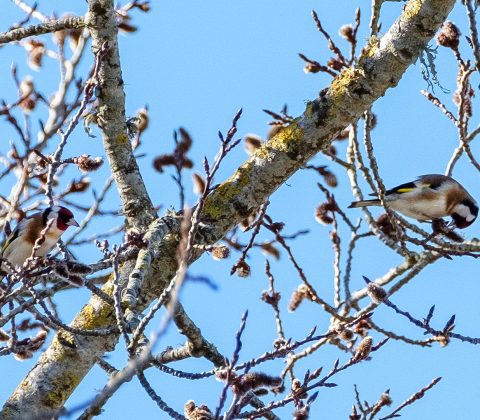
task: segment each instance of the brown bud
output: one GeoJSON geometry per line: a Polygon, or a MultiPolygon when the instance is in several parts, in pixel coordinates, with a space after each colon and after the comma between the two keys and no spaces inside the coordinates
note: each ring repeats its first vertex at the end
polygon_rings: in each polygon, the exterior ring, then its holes
{"type": "Polygon", "coordinates": [[[13,354],[16,360],[20,361],[24,361],[32,358],[33,356],[33,352],[29,350],[23,349],[25,350],[21,350],[14,353],[13,354]]]}
{"type": "Polygon", "coordinates": [[[153,162],[154,167],[158,172],[163,173],[163,167],[165,166],[174,165],[175,161],[174,156],[169,154],[164,154],[166,155],[161,155],[155,158],[153,162]]]}
{"type": "Polygon", "coordinates": [[[354,337],[354,333],[351,329],[343,327],[339,328],[338,329],[338,337],[343,340],[346,341],[351,341],[354,337]]]}
{"type": "Polygon", "coordinates": [[[344,140],[349,138],[350,130],[350,126],[344,129],[339,133],[335,139],[336,140],[344,140]]]}
{"type": "Polygon", "coordinates": [[[82,180],[76,181],[74,180],[69,183],[66,189],[67,193],[72,193],[83,192],[87,190],[90,185],[90,179],[86,178],[80,179],[82,180]]]}
{"type": "Polygon", "coordinates": [[[1,329],[0,330],[0,341],[7,341],[11,338],[6,332],[1,329]]]}
{"type": "Polygon", "coordinates": [[[177,146],[179,150],[182,154],[186,153],[191,147],[193,142],[191,137],[187,130],[182,127],[180,127],[178,131],[179,131],[180,135],[180,140],[177,146]]]}
{"type": "Polygon", "coordinates": [[[214,417],[210,410],[207,406],[203,404],[197,407],[194,401],[190,399],[184,406],[184,413],[187,420],[213,420],[214,417]]]}
{"type": "Polygon", "coordinates": [[[181,167],[184,168],[189,169],[193,168],[194,164],[192,160],[186,157],[185,156],[182,160],[182,164],[181,167]]]}
{"type": "Polygon", "coordinates": [[[240,261],[240,262],[236,264],[236,267],[235,272],[239,277],[244,278],[248,277],[250,275],[251,271],[250,266],[244,261],[240,261]]]}
{"type": "Polygon", "coordinates": [[[324,174],[323,175],[324,180],[328,186],[332,187],[333,188],[338,186],[338,181],[336,175],[331,172],[327,170],[326,170],[324,174]]]}
{"type": "Polygon", "coordinates": [[[366,336],[360,343],[357,347],[354,354],[353,359],[356,361],[364,360],[369,357],[369,355],[372,349],[373,340],[371,336],[366,336]]]}
{"type": "Polygon", "coordinates": [[[356,40],[354,40],[354,35],[353,26],[350,24],[346,24],[348,25],[343,25],[339,30],[339,35],[341,36],[349,42],[352,43],[356,40]]]}
{"type": "Polygon", "coordinates": [[[136,3],[136,7],[143,11],[144,12],[149,12],[150,10],[150,5],[148,1],[146,1],[142,3],[136,3]]]}
{"type": "Polygon", "coordinates": [[[373,282],[369,282],[367,286],[367,292],[368,296],[372,299],[373,302],[378,303],[384,302],[387,298],[387,292],[380,286],[377,283],[373,282]]]}
{"type": "Polygon", "coordinates": [[[35,108],[38,101],[36,97],[32,95],[35,89],[32,77],[28,76],[23,80],[22,80],[19,86],[19,97],[22,98],[19,105],[26,113],[31,112],[35,108]]]}
{"type": "Polygon", "coordinates": [[[24,112],[29,113],[35,109],[37,102],[37,100],[30,97],[28,98],[26,98],[20,101],[19,105],[23,110],[24,112]]]}
{"type": "Polygon", "coordinates": [[[316,208],[315,213],[315,218],[317,222],[325,225],[334,223],[334,218],[330,215],[330,211],[328,203],[322,203],[316,208]]]}
{"type": "Polygon", "coordinates": [[[381,395],[379,399],[379,404],[380,402],[381,406],[390,406],[392,403],[393,402],[388,390],[381,395]]]}
{"type": "Polygon", "coordinates": [[[321,72],[321,65],[320,67],[319,63],[313,62],[309,62],[305,64],[304,69],[304,73],[308,74],[310,73],[314,74],[319,72],[320,70],[321,72]]]}
{"type": "Polygon", "coordinates": [[[85,154],[80,156],[73,159],[73,162],[78,166],[79,170],[85,173],[99,169],[102,165],[104,160],[100,157],[92,158],[88,155],[85,154]]]}
{"type": "Polygon", "coordinates": [[[201,175],[195,172],[192,175],[193,187],[194,193],[198,195],[203,194],[205,190],[206,185],[205,181],[201,175]]]}
{"type": "Polygon", "coordinates": [[[337,154],[337,150],[335,146],[334,145],[330,145],[327,150],[329,153],[336,156],[337,154]]]}
{"type": "Polygon", "coordinates": [[[244,147],[246,152],[250,155],[254,153],[256,149],[260,148],[262,145],[262,139],[258,136],[254,134],[248,134],[244,139],[244,147]]]}
{"type": "Polygon", "coordinates": [[[309,413],[310,407],[308,406],[297,406],[293,414],[293,420],[308,420],[309,418],[309,413]]]}
{"type": "Polygon", "coordinates": [[[279,292],[274,292],[270,293],[270,291],[263,291],[262,293],[262,297],[261,297],[264,302],[270,305],[277,306],[281,298],[281,296],[279,292]]]}
{"type": "Polygon", "coordinates": [[[272,138],[283,128],[283,125],[281,124],[274,124],[269,131],[267,137],[267,139],[271,139],[272,138]]]}
{"type": "Polygon", "coordinates": [[[60,46],[63,46],[65,41],[66,36],[66,32],[63,30],[59,31],[57,31],[53,32],[53,39],[56,44],[60,46]]]}
{"type": "Polygon", "coordinates": [[[230,250],[227,246],[223,245],[219,245],[217,246],[213,246],[211,249],[211,254],[213,259],[216,260],[220,260],[228,258],[230,254],[230,250]]]}
{"type": "Polygon", "coordinates": [[[137,27],[129,23],[126,19],[122,19],[117,25],[119,30],[124,33],[132,33],[137,31],[138,29],[137,27]]]}
{"type": "Polygon", "coordinates": [[[296,310],[303,301],[305,299],[312,301],[314,300],[314,296],[308,286],[304,284],[300,284],[297,288],[292,294],[291,298],[290,299],[289,306],[288,310],[292,312],[296,310]]]}
{"type": "Polygon", "coordinates": [[[267,255],[268,256],[273,256],[277,261],[280,257],[280,254],[279,250],[270,243],[267,242],[262,244],[261,247],[263,254],[267,255]]]}
{"type": "Polygon", "coordinates": [[[437,34],[436,39],[438,44],[444,47],[450,48],[457,51],[459,43],[461,34],[458,28],[454,23],[450,21],[446,21],[442,26],[441,31],[437,34]]]}
{"type": "Polygon", "coordinates": [[[332,58],[327,62],[327,66],[328,66],[335,70],[339,71],[346,65],[338,59],[332,58]]]}
{"type": "Polygon", "coordinates": [[[355,324],[354,331],[357,334],[361,336],[365,336],[371,328],[371,326],[368,320],[364,319],[355,324]]]}
{"type": "Polygon", "coordinates": [[[42,59],[45,54],[45,50],[44,43],[38,41],[34,39],[29,39],[24,45],[28,53],[28,65],[33,69],[37,71],[41,69],[42,59]]]}
{"type": "Polygon", "coordinates": [[[396,233],[394,225],[391,222],[390,218],[387,213],[383,213],[378,217],[376,221],[377,225],[382,232],[386,235],[392,237],[396,236],[396,233]]]}
{"type": "Polygon", "coordinates": [[[301,382],[300,380],[296,378],[292,382],[291,388],[293,395],[294,393],[296,397],[300,399],[304,399],[307,397],[307,393],[305,392],[301,382]]]}

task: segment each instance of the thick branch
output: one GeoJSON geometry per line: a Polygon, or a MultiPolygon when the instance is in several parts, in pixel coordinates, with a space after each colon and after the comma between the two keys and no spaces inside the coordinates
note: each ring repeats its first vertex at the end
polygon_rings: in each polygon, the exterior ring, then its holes
{"type": "MultiPolygon", "coordinates": [[[[371,38],[356,66],[344,70],[318,98],[308,103],[305,112],[263,146],[226,181],[211,193],[205,204],[203,222],[208,226],[201,231],[204,243],[214,243],[233,227],[265,202],[278,187],[314,155],[327,147],[340,131],[357,120],[389,87],[395,87],[410,64],[414,63],[454,5],[454,0],[412,0],[407,3],[402,14],[382,39],[371,38]]],[[[81,339],[81,345],[69,346],[57,338],[8,401],[0,416],[5,419],[33,416],[40,411],[54,410],[62,406],[70,394],[102,354],[116,342],[116,337],[75,337],[70,339],[74,344],[81,339]],[[39,385],[48,383],[48,388],[39,385]]],[[[129,146],[124,129],[125,122],[122,114],[109,123],[103,135],[116,178],[126,176],[125,181],[118,180],[127,216],[132,222],[145,196],[135,189],[123,188],[138,176],[138,167],[135,171],[125,170],[133,163],[120,162],[129,146]],[[118,159],[111,155],[118,152],[118,159]]],[[[143,296],[145,305],[167,285],[176,271],[176,252],[179,237],[169,233],[155,245],[151,276],[146,277],[146,292],[143,296]]],[[[79,328],[90,328],[114,324],[115,320],[112,308],[94,297],[73,322],[79,328]]],[[[118,84],[117,96],[101,91],[102,103],[123,104],[123,92],[118,67],[112,70],[113,74],[103,74],[109,83],[118,84]]],[[[90,22],[102,22],[100,18],[113,14],[113,9],[105,9],[103,1],[92,1],[90,22]]],[[[179,222],[175,217],[167,217],[169,226],[178,232],[179,222]]],[[[104,110],[104,117],[111,118],[112,111],[104,110]]],[[[111,39],[112,51],[116,51],[115,39],[111,39]]],[[[110,60],[119,60],[117,55],[110,60]]]]}
{"type": "Polygon", "coordinates": [[[136,161],[134,157],[130,140],[127,134],[125,111],[125,98],[117,37],[118,32],[113,1],[109,0],[89,0],[89,10],[85,18],[85,22],[90,31],[92,39],[92,49],[95,53],[107,42],[108,51],[102,63],[99,74],[97,88],[98,86],[99,118],[104,146],[123,206],[123,210],[129,226],[140,230],[145,229],[157,216],[148,194],[136,161]]]}

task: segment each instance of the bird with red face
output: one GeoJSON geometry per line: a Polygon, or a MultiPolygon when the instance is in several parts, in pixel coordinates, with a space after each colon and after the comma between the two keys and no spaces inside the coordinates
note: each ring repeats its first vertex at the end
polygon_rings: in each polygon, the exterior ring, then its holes
{"type": "MultiPolygon", "coordinates": [[[[74,219],[73,213],[68,209],[62,206],[46,207],[43,211],[34,214],[22,220],[11,233],[6,240],[1,250],[1,257],[8,260],[14,266],[21,267],[26,260],[31,256],[34,245],[36,241],[41,235],[42,230],[48,225],[51,225],[45,235],[45,239],[36,253],[36,256],[42,257],[48,254],[52,249],[65,231],[71,226],[79,226],[78,222],[74,219]]],[[[1,267],[2,271],[7,272],[11,272],[4,262],[1,267]]]]}

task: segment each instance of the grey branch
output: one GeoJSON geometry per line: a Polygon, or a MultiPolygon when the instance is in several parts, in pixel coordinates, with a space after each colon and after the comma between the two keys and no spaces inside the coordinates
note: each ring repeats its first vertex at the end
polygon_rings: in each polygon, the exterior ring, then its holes
{"type": "Polygon", "coordinates": [[[61,19],[48,21],[35,25],[13,29],[7,32],[0,33],[0,45],[9,43],[14,41],[18,41],[31,36],[36,36],[48,33],[51,33],[68,29],[76,29],[83,28],[85,24],[83,17],[78,17],[71,16],[61,19]]]}

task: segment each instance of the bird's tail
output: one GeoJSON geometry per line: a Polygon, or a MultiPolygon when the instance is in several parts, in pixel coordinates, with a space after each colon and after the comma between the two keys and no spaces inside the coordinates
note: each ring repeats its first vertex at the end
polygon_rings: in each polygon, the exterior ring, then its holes
{"type": "Polygon", "coordinates": [[[370,199],[368,200],[364,200],[353,202],[349,205],[349,208],[355,208],[371,206],[380,206],[381,204],[380,200],[378,199],[370,199]]]}

